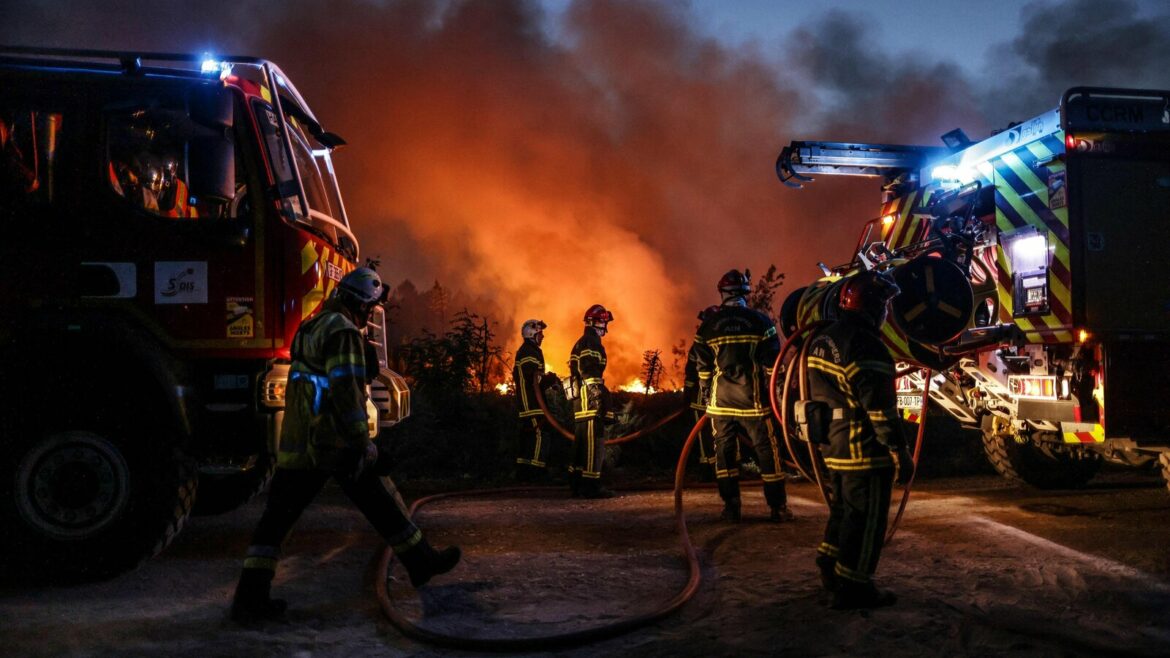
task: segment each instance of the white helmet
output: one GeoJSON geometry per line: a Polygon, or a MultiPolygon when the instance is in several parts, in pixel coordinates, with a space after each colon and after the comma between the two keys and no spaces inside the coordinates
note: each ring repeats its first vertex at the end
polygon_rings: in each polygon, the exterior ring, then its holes
{"type": "Polygon", "coordinates": [[[522,324],[521,331],[522,338],[527,339],[531,339],[535,341],[539,344],[541,339],[539,337],[547,326],[542,320],[534,319],[529,319],[522,324]]]}
{"type": "Polygon", "coordinates": [[[340,281],[337,287],[337,294],[346,296],[363,305],[384,301],[388,289],[383,284],[379,276],[371,267],[359,267],[344,276],[340,281]]]}

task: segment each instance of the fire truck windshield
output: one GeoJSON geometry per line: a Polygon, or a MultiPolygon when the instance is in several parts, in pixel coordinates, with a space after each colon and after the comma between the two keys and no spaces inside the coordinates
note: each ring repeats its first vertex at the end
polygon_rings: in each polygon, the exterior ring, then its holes
{"type": "Polygon", "coordinates": [[[288,128],[293,161],[289,162],[280,132],[280,125],[274,107],[263,100],[253,100],[257,117],[264,133],[264,144],[271,162],[284,212],[289,219],[303,224],[332,243],[338,248],[356,258],[356,244],[350,233],[328,148],[318,142],[308,124],[311,119],[298,117],[296,112],[286,112],[284,123],[288,128]],[[302,208],[301,191],[308,206],[302,208]]]}

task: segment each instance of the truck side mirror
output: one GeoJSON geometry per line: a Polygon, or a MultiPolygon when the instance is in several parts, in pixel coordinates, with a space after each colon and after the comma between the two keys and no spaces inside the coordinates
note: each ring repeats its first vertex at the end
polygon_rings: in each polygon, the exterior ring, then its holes
{"type": "Polygon", "coordinates": [[[188,144],[188,184],[191,194],[198,198],[204,197],[226,202],[233,200],[236,192],[235,152],[233,143],[229,133],[221,135],[193,137],[188,144]]]}

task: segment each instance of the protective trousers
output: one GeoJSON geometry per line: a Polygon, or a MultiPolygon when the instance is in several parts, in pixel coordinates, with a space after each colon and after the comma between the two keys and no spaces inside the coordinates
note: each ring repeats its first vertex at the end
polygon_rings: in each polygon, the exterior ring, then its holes
{"type": "Polygon", "coordinates": [[[521,419],[522,428],[519,443],[518,457],[516,458],[517,472],[535,475],[543,472],[546,466],[549,449],[549,442],[550,434],[548,430],[549,426],[545,416],[532,416],[521,419]]]}
{"type": "Polygon", "coordinates": [[[267,504],[253,535],[244,564],[245,571],[260,570],[274,573],[280,553],[280,546],[302,513],[319,493],[330,477],[334,477],[343,490],[398,556],[422,541],[422,533],[410,520],[376,474],[367,468],[355,479],[349,475],[333,474],[327,471],[278,468],[271,482],[267,504]]]}
{"type": "MultiPolygon", "coordinates": [[[[708,418],[700,429],[698,437],[698,458],[701,469],[710,469],[714,471],[716,467],[716,454],[714,436],[712,426],[712,419],[708,418]]],[[[704,413],[702,410],[693,409],[694,422],[697,423],[704,413]]]]}
{"type": "Polygon", "coordinates": [[[787,503],[785,477],[781,467],[776,426],[771,415],[759,417],[714,416],[712,422],[715,445],[715,466],[717,482],[722,499],[726,502],[740,499],[739,476],[739,450],[737,440],[739,433],[748,436],[757,455],[766,502],[773,509],[785,507],[787,503]]]}
{"type": "Polygon", "coordinates": [[[599,488],[602,469],[605,454],[604,441],[604,421],[599,417],[576,419],[574,430],[575,438],[573,449],[573,458],[569,468],[571,481],[577,484],[584,491],[599,488]]]}
{"type": "Polygon", "coordinates": [[[830,470],[831,496],[829,517],[823,541],[818,550],[818,561],[835,559],[835,573],[838,578],[864,584],[869,582],[877,567],[886,532],[894,469],[883,468],[874,470],[858,471],[830,470]]]}

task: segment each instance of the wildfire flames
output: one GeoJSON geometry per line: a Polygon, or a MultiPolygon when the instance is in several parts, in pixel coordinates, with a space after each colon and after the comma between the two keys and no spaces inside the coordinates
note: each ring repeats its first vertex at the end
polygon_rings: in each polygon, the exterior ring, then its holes
{"type": "MultiPolygon", "coordinates": [[[[1028,31],[1027,48],[1000,48],[1020,77],[1009,80],[1013,93],[994,93],[946,62],[933,67],[874,45],[861,14],[831,13],[777,35],[773,40],[732,45],[704,35],[689,4],[622,0],[545,3],[522,0],[425,2],[287,2],[277,16],[260,0],[207,0],[205,12],[181,14],[182,35],[173,31],[177,13],[147,11],[128,33],[125,20],[100,4],[69,2],[58,13],[8,17],[5,42],[69,47],[258,53],[273,59],[291,76],[326,128],[351,142],[335,158],[347,210],[365,256],[381,257],[384,277],[396,283],[408,278],[423,289],[436,279],[474,300],[471,310],[497,321],[507,337],[529,316],[547,321],[545,359],[562,373],[586,308],[600,302],[617,316],[605,341],[611,378],[622,382],[638,374],[642,352],[690,341],[697,311],[718,301],[714,282],[731,267],[763,271],[774,262],[789,278],[781,296],[817,277],[816,261],[845,261],[861,224],[875,212],[879,192],[873,180],[819,182],[800,192],[786,191],[774,177],[778,149],[794,139],[825,137],[883,143],[938,144],[938,136],[960,125],[974,136],[1019,117],[1004,101],[1034,109],[1060,96],[1061,85],[1082,80],[1085,59],[1040,60],[1055,40],[1085,20],[1079,11],[1053,9],[1030,18],[1047,29],[1028,31]],[[981,99],[996,98],[995,117],[981,99]]],[[[1157,58],[1147,58],[1145,85],[1165,77],[1157,58]]]]}

